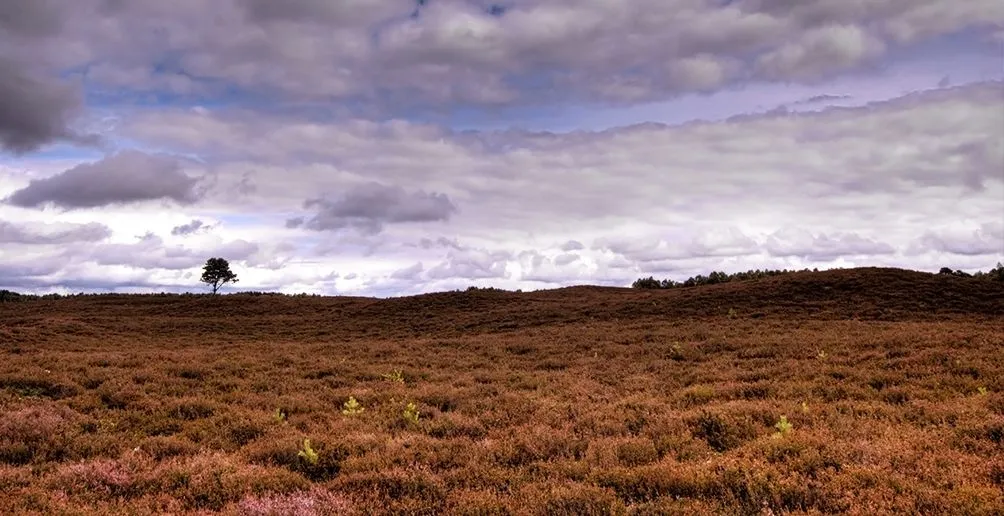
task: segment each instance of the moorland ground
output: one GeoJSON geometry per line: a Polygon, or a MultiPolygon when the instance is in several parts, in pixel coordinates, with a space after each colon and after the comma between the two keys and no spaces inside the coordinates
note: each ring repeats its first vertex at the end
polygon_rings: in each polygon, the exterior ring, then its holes
{"type": "Polygon", "coordinates": [[[456,292],[387,300],[259,295],[201,296],[94,296],[0,304],[0,508],[14,514],[152,514],[218,512],[245,514],[733,514],[829,513],[1002,514],[1004,502],[1004,283],[887,269],[853,269],[797,274],[744,283],[659,291],[583,287],[524,293],[489,291],[456,292]],[[351,396],[362,410],[345,411],[351,396]]]}

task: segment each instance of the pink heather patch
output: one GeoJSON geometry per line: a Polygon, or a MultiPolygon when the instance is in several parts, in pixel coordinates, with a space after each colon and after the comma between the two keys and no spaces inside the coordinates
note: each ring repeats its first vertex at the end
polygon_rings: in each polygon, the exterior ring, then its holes
{"type": "Polygon", "coordinates": [[[252,516],[316,516],[338,514],[346,514],[351,512],[351,504],[345,499],[329,491],[318,488],[308,491],[304,491],[283,495],[278,495],[267,497],[246,497],[240,502],[239,507],[241,514],[252,516]]]}
{"type": "Polygon", "coordinates": [[[74,430],[74,424],[79,416],[75,412],[68,408],[56,405],[45,405],[41,406],[25,408],[5,415],[0,421],[0,443],[7,444],[17,443],[28,445],[32,448],[59,441],[74,430]]]}
{"type": "Polygon", "coordinates": [[[71,464],[60,468],[57,483],[64,489],[72,493],[90,492],[113,496],[123,495],[131,488],[134,482],[134,476],[127,466],[118,461],[112,460],[100,460],[91,462],[71,464]]]}

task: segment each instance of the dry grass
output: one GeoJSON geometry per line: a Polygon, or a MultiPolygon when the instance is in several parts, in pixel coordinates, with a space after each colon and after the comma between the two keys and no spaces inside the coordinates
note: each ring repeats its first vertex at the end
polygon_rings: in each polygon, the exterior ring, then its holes
{"type": "Polygon", "coordinates": [[[21,514],[163,513],[308,514],[659,514],[853,513],[1000,514],[1004,508],[1004,331],[1001,284],[888,270],[858,270],[820,273],[679,291],[646,292],[585,288],[521,294],[492,292],[450,293],[395,300],[245,296],[103,296],[0,305],[0,502],[5,511],[21,514]],[[351,416],[341,411],[351,395],[365,410],[351,416]],[[417,423],[403,417],[408,402],[418,409],[417,423]],[[775,427],[783,414],[792,428],[783,434],[775,427]],[[317,460],[306,459],[305,437],[317,460]]]}

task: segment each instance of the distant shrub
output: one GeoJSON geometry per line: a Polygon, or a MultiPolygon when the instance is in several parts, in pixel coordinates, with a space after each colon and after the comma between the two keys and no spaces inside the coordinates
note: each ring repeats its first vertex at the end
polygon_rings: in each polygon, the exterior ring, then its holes
{"type": "MultiPolygon", "coordinates": [[[[810,269],[806,268],[801,270],[751,270],[744,272],[738,272],[730,274],[723,272],[713,271],[706,275],[696,275],[681,282],[670,279],[659,280],[651,276],[646,278],[640,278],[634,281],[631,286],[636,289],[668,289],[708,285],[724,283],[748,281],[789,274],[797,272],[819,272],[818,268],[810,269]]],[[[998,263],[996,267],[987,272],[980,271],[970,274],[961,270],[954,270],[948,267],[941,268],[938,274],[969,278],[986,279],[996,281],[1004,281],[1004,264],[998,263]]]]}
{"type": "Polygon", "coordinates": [[[1004,282],[1004,264],[998,262],[996,267],[985,273],[981,271],[977,271],[973,276],[973,277],[981,279],[988,279],[993,281],[997,281],[1004,282]]]}
{"type": "Polygon", "coordinates": [[[662,286],[660,281],[651,276],[647,278],[640,278],[633,283],[631,287],[638,289],[655,289],[666,288],[662,286]]]}
{"type": "Polygon", "coordinates": [[[16,302],[27,301],[30,296],[26,296],[13,291],[5,290],[0,290],[0,303],[9,302],[16,302]]]}
{"type": "Polygon", "coordinates": [[[953,270],[948,267],[942,267],[939,271],[938,275],[947,275],[959,277],[981,279],[995,281],[1004,281],[1004,264],[998,262],[994,268],[986,272],[978,271],[972,274],[967,273],[961,270],[953,270]]]}
{"type": "Polygon", "coordinates": [[[961,277],[972,277],[972,275],[961,270],[953,270],[947,267],[944,267],[939,270],[939,275],[949,275],[961,277]]]}
{"type": "Polygon", "coordinates": [[[65,296],[54,293],[42,295],[41,296],[33,294],[23,294],[7,290],[0,290],[0,303],[9,302],[20,302],[40,300],[46,300],[61,299],[65,297],[74,297],[73,295],[65,296]]]}
{"type": "MultiPolygon", "coordinates": [[[[641,289],[668,289],[744,281],[748,281],[797,272],[810,272],[809,268],[801,271],[790,270],[761,270],[757,269],[729,274],[724,272],[713,271],[706,276],[700,274],[679,282],[669,279],[658,280],[652,277],[638,279],[632,284],[632,288],[641,289]]],[[[818,273],[818,268],[812,270],[818,273]]]]}
{"type": "Polygon", "coordinates": [[[487,287],[469,286],[466,290],[466,292],[506,292],[506,290],[504,289],[489,286],[487,287]]]}

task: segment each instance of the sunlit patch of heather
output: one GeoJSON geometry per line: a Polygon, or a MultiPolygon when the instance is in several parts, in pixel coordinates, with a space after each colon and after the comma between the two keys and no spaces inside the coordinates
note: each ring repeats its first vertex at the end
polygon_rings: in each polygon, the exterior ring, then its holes
{"type": "Polygon", "coordinates": [[[67,464],[60,467],[51,485],[56,488],[72,495],[84,493],[92,493],[109,497],[127,496],[133,489],[135,482],[135,475],[129,466],[117,460],[96,460],[87,462],[67,464]]]}
{"type": "Polygon", "coordinates": [[[263,497],[257,496],[245,497],[238,505],[240,513],[249,516],[317,516],[333,514],[349,514],[353,512],[351,504],[348,500],[332,492],[319,488],[315,488],[308,491],[303,491],[282,495],[275,495],[263,497]]]}
{"type": "Polygon", "coordinates": [[[67,407],[55,405],[43,405],[23,409],[7,413],[0,420],[0,463],[19,465],[27,464],[33,461],[44,461],[61,460],[66,455],[68,446],[74,435],[80,432],[77,423],[79,415],[67,407]]]}
{"type": "Polygon", "coordinates": [[[237,457],[216,452],[187,457],[177,457],[162,462],[145,476],[146,489],[168,492],[182,501],[187,510],[207,510],[218,511],[230,504],[236,503],[252,493],[269,493],[286,494],[304,490],[309,487],[309,482],[300,475],[282,468],[246,464],[237,457]]]}

